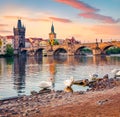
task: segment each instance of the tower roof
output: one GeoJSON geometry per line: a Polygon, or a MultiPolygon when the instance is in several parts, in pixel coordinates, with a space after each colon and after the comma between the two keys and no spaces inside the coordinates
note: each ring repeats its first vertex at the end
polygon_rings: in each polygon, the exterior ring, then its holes
{"type": "Polygon", "coordinates": [[[51,33],[54,33],[54,27],[53,22],[51,28],[51,33]]]}
{"type": "Polygon", "coordinates": [[[22,28],[21,20],[19,19],[17,24],[17,28],[22,28]]]}

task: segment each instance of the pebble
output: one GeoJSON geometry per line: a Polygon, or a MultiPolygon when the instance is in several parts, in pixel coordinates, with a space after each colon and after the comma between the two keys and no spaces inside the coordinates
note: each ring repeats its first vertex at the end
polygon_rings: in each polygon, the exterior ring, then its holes
{"type": "Polygon", "coordinates": [[[99,104],[97,105],[102,105],[106,103],[108,100],[109,99],[104,99],[106,100],[101,100],[97,102],[99,104]]]}

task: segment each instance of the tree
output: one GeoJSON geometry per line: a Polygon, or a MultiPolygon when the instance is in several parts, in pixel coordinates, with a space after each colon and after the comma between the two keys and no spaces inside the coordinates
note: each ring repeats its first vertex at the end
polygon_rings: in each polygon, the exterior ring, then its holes
{"type": "Polygon", "coordinates": [[[106,52],[106,54],[120,54],[120,48],[116,47],[113,47],[109,48],[106,52]]]}
{"type": "Polygon", "coordinates": [[[59,43],[57,39],[54,40],[54,45],[59,45],[59,43]]]}
{"type": "Polygon", "coordinates": [[[7,44],[6,47],[6,54],[5,55],[10,57],[14,55],[14,50],[11,44],[7,44]]]}

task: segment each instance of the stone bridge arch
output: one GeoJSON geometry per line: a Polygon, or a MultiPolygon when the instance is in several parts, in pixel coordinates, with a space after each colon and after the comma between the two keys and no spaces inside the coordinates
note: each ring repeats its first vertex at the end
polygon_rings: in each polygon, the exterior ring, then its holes
{"type": "Polygon", "coordinates": [[[67,55],[68,51],[64,48],[56,48],[58,49],[54,50],[53,54],[54,56],[63,55],[67,55]]]}
{"type": "Polygon", "coordinates": [[[74,55],[81,55],[85,54],[82,50],[85,48],[87,48],[91,50],[92,52],[92,48],[88,46],[80,46],[76,48],[75,49],[74,55]]]}
{"type": "Polygon", "coordinates": [[[105,54],[106,54],[106,50],[107,50],[111,47],[116,47],[120,48],[120,46],[115,44],[114,45],[112,44],[110,45],[108,45],[103,48],[102,49],[102,53],[105,54]]]}

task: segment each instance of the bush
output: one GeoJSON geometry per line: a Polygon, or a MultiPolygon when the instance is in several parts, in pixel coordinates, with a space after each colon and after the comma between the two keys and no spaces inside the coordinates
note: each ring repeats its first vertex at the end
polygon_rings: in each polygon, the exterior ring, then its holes
{"type": "Polygon", "coordinates": [[[11,44],[7,44],[6,47],[6,52],[5,56],[6,56],[10,57],[14,55],[14,50],[11,44]]]}

